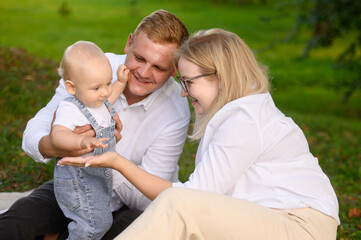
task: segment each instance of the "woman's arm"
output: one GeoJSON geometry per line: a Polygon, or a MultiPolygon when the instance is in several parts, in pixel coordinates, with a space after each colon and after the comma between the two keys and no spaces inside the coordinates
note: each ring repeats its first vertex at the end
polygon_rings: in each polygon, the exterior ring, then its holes
{"type": "Polygon", "coordinates": [[[101,155],[96,156],[80,157],[67,157],[60,160],[57,164],[64,165],[83,166],[99,167],[103,167],[112,168],[118,171],[126,178],[140,191],[147,197],[151,200],[155,199],[162,191],[168,188],[172,187],[172,183],[169,181],[149,173],[140,168],[133,163],[127,159],[121,156],[115,152],[108,152],[101,155]]]}

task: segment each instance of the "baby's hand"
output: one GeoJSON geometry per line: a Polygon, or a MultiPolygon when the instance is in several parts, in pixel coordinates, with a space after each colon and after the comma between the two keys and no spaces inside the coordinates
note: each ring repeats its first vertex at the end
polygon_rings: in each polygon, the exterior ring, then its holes
{"type": "Polygon", "coordinates": [[[117,73],[118,82],[121,84],[125,86],[128,80],[129,75],[130,71],[126,66],[121,64],[118,68],[117,73]]]}
{"type": "Polygon", "coordinates": [[[117,70],[117,81],[113,82],[112,87],[113,90],[111,95],[109,96],[108,101],[112,104],[114,104],[124,90],[125,88],[129,77],[130,71],[125,65],[119,65],[118,69],[117,70]]]}
{"type": "Polygon", "coordinates": [[[81,148],[84,149],[104,148],[106,148],[108,145],[102,142],[109,140],[109,138],[102,138],[98,139],[94,137],[84,137],[82,141],[81,142],[81,148]]]}

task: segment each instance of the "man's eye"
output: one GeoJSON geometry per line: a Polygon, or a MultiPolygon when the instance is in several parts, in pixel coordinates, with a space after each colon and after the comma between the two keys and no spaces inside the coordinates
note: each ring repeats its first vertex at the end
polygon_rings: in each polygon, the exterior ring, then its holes
{"type": "Polygon", "coordinates": [[[167,70],[159,67],[155,67],[156,70],[158,71],[165,72],[167,70]]]}
{"type": "Polygon", "coordinates": [[[136,60],[139,61],[144,61],[144,59],[138,56],[135,56],[136,60]]]}

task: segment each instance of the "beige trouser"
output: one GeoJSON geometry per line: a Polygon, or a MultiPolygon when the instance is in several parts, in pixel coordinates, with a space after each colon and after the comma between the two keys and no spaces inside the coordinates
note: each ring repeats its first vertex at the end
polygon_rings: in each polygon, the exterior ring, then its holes
{"type": "Polygon", "coordinates": [[[310,208],[286,210],[271,209],[254,204],[247,201],[221,195],[200,191],[181,188],[172,188],[165,191],[157,197],[140,217],[115,239],[134,240],[166,240],[189,239],[195,240],[202,239],[208,240],[237,239],[257,240],[270,239],[280,240],[287,239],[300,239],[304,240],[311,239],[336,239],[337,223],[333,218],[310,208]]]}

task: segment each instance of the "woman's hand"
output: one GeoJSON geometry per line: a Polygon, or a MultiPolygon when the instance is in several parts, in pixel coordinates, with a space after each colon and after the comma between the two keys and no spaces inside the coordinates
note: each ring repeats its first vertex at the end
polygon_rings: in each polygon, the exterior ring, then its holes
{"type": "Polygon", "coordinates": [[[152,200],[158,196],[158,194],[167,188],[172,187],[172,183],[169,181],[154,175],[140,168],[130,161],[115,152],[107,152],[99,156],[76,157],[66,157],[58,161],[58,165],[68,165],[80,167],[97,167],[112,168],[118,171],[139,190],[147,197],[152,200]]]}
{"type": "Polygon", "coordinates": [[[79,157],[66,157],[59,160],[57,164],[60,165],[68,165],[80,167],[97,167],[110,168],[117,169],[117,165],[122,161],[122,158],[115,152],[106,152],[106,153],[99,155],[95,156],[79,157]]]}

